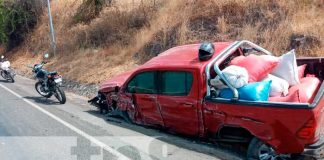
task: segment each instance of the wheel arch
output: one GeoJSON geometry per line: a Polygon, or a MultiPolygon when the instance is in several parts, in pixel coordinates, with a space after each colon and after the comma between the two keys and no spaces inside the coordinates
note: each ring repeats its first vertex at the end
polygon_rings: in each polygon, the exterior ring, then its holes
{"type": "Polygon", "coordinates": [[[216,134],[216,136],[217,140],[222,141],[239,142],[247,142],[247,143],[254,137],[255,137],[249,130],[245,128],[240,126],[230,125],[222,125],[216,134]]]}

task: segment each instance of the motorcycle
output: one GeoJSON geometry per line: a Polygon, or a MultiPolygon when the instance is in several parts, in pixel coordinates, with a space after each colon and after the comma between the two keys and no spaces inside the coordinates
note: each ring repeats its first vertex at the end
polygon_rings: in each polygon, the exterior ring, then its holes
{"type": "MultiPolygon", "coordinates": [[[[62,76],[60,75],[56,72],[49,72],[43,69],[43,66],[48,62],[44,62],[44,61],[39,64],[35,64],[34,66],[29,66],[35,74],[35,76],[38,81],[37,83],[36,81],[35,87],[36,91],[42,96],[48,98],[52,97],[53,95],[57,98],[61,105],[66,103],[66,98],[65,93],[61,88],[63,80],[62,76]],[[47,73],[47,85],[46,87],[45,80],[45,76],[47,73]]],[[[49,57],[48,56],[46,53],[45,58],[49,57]]]]}
{"type": "Polygon", "coordinates": [[[1,56],[0,69],[0,75],[6,80],[12,83],[16,82],[15,81],[14,78],[16,74],[12,68],[9,66],[11,65],[9,61],[8,60],[4,60],[4,56],[1,56]]]}

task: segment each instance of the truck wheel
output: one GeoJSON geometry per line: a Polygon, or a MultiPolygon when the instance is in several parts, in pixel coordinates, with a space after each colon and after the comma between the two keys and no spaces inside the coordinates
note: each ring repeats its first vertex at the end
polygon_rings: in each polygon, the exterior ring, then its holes
{"type": "Polygon", "coordinates": [[[289,160],[291,159],[290,155],[284,154],[277,154],[274,149],[270,146],[264,143],[257,138],[253,138],[250,143],[247,152],[247,159],[250,160],[289,160]]]}

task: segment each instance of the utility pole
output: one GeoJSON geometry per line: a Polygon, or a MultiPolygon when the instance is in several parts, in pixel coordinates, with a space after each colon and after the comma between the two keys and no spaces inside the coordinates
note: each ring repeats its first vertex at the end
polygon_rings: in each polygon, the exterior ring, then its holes
{"type": "Polygon", "coordinates": [[[54,57],[56,53],[56,46],[55,33],[53,23],[51,11],[51,7],[50,2],[51,1],[47,0],[48,13],[49,19],[50,28],[51,36],[51,44],[53,51],[54,57]]]}

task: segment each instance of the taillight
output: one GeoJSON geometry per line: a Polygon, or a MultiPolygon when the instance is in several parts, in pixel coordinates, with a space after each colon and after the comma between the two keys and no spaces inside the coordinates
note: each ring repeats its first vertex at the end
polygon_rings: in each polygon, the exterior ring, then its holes
{"type": "Polygon", "coordinates": [[[54,76],[54,78],[61,78],[62,76],[57,74],[57,75],[54,76]]]}
{"type": "Polygon", "coordinates": [[[298,131],[297,136],[300,138],[310,142],[314,140],[316,137],[316,129],[317,125],[315,120],[313,119],[311,119],[298,131]]]}

